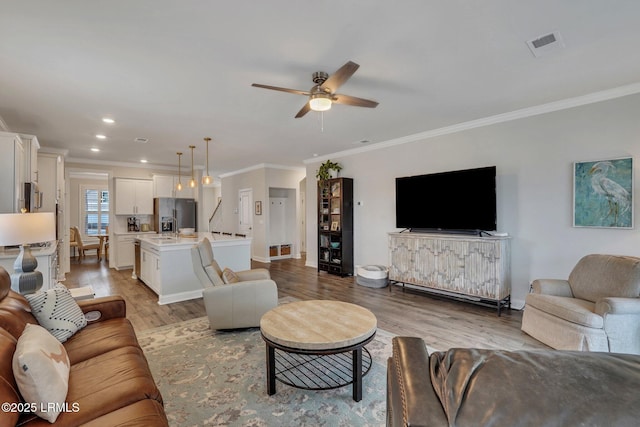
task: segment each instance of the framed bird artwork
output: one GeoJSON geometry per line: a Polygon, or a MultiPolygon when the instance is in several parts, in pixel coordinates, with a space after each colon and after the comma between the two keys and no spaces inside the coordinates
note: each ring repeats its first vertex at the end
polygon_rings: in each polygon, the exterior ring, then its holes
{"type": "Polygon", "coordinates": [[[574,194],[573,227],[579,227],[618,228],[633,229],[633,161],[631,157],[605,160],[578,162],[574,162],[574,194]]]}

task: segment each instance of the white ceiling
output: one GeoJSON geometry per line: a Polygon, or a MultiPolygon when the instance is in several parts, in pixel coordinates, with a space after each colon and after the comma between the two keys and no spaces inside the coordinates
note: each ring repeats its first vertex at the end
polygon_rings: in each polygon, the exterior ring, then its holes
{"type": "Polygon", "coordinates": [[[176,151],[184,151],[183,164],[190,162],[188,144],[196,145],[196,165],[204,164],[204,137],[211,136],[211,170],[216,175],[263,163],[303,167],[303,160],[364,146],[362,140],[373,144],[533,106],[640,82],[640,2],[636,0],[521,0],[449,1],[327,0],[212,1],[138,0],[89,1],[83,0],[1,0],[0,5],[0,116],[11,131],[38,135],[42,146],[69,150],[68,157],[76,160],[134,162],[144,158],[154,165],[177,166],[176,151]],[[302,96],[251,87],[252,82],[304,90],[312,88],[311,74],[316,71],[333,72],[350,59],[362,67],[337,92],[378,101],[377,109],[337,105],[322,115],[313,111],[300,119],[293,119],[306,100],[302,96]],[[560,31],[566,47],[536,59],[525,42],[553,31],[560,31]],[[104,115],[116,119],[114,126],[101,123],[104,115]],[[94,138],[98,132],[109,136],[104,142],[94,138]],[[133,142],[138,136],[150,139],[146,144],[133,142]],[[101,153],[91,153],[90,147],[100,147],[101,153]]]}

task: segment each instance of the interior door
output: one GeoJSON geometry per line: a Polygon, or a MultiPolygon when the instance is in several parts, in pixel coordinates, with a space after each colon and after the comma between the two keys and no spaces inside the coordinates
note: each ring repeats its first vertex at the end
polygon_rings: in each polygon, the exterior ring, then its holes
{"type": "Polygon", "coordinates": [[[239,192],[239,232],[248,236],[250,236],[252,231],[253,211],[253,202],[252,189],[240,189],[239,192]]]}

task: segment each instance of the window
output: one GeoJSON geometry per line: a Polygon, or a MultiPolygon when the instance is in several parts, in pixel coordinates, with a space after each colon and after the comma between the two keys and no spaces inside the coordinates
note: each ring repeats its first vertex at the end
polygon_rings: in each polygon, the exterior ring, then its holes
{"type": "Polygon", "coordinates": [[[109,225],[109,192],[107,187],[95,185],[89,186],[81,185],[82,202],[81,207],[81,217],[83,220],[83,234],[90,236],[94,236],[107,233],[107,229],[109,225]]]}

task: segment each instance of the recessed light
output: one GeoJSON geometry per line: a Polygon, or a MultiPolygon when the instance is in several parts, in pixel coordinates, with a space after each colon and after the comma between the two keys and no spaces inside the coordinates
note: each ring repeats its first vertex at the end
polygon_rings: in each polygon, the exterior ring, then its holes
{"type": "Polygon", "coordinates": [[[149,162],[145,159],[141,159],[140,162],[142,163],[146,163],[149,162]]]}
{"type": "Polygon", "coordinates": [[[135,142],[140,143],[147,143],[149,141],[148,138],[140,137],[138,137],[134,139],[135,142]]]}
{"type": "Polygon", "coordinates": [[[96,138],[101,139],[106,139],[106,136],[101,134],[96,134],[96,138]]]}
{"type": "Polygon", "coordinates": [[[111,118],[105,117],[106,118],[102,118],[102,120],[104,123],[113,124],[115,123],[115,120],[111,118]]]}
{"type": "Polygon", "coordinates": [[[94,152],[100,152],[100,149],[98,148],[91,148],[91,151],[94,152]]]}

